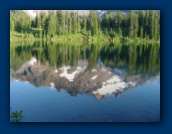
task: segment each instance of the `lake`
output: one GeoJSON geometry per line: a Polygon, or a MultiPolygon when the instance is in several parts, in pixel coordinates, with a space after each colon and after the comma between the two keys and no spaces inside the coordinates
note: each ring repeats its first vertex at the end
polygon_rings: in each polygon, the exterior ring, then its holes
{"type": "Polygon", "coordinates": [[[10,48],[10,113],[13,112],[22,110],[24,117],[20,122],[159,122],[160,120],[160,44],[130,43],[108,43],[98,42],[94,43],[62,42],[37,41],[33,42],[17,42],[11,41],[10,48]]]}

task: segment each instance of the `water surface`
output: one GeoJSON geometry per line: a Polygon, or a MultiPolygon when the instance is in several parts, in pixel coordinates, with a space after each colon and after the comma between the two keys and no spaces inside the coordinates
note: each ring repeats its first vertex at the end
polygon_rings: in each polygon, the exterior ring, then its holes
{"type": "Polygon", "coordinates": [[[131,44],[99,43],[71,43],[43,42],[11,42],[10,51],[10,103],[11,111],[22,110],[25,117],[21,120],[24,122],[155,122],[160,121],[160,77],[159,73],[160,69],[160,44],[140,44],[135,43],[131,44]]]}

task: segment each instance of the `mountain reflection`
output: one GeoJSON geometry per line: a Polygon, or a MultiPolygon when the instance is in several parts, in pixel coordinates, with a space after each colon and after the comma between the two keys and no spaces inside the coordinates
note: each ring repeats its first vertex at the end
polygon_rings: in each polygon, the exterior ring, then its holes
{"type": "Polygon", "coordinates": [[[75,96],[79,93],[84,94],[90,94],[94,95],[96,99],[101,99],[105,97],[110,94],[118,96],[127,90],[137,85],[149,80],[153,77],[159,75],[160,65],[160,44],[104,44],[100,43],[90,44],[79,44],[48,42],[35,42],[31,43],[23,42],[11,42],[10,53],[10,80],[19,79],[23,81],[28,81],[36,86],[48,86],[60,90],[64,90],[73,96],[75,96]]]}

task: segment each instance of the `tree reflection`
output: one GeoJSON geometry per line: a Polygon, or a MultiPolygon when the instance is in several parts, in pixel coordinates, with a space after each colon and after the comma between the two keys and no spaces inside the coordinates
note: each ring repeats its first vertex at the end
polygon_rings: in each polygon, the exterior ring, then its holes
{"type": "MultiPolygon", "coordinates": [[[[74,96],[78,94],[78,93],[89,94],[101,88],[102,88],[103,83],[110,79],[112,79],[113,75],[118,76],[114,79],[121,77],[121,81],[129,85],[123,86],[123,90],[116,90],[116,81],[111,82],[106,84],[106,86],[109,85],[110,89],[115,89],[114,95],[117,96],[121,94],[133,86],[128,83],[133,82],[135,85],[143,83],[153,77],[159,74],[160,68],[160,44],[142,44],[138,43],[132,44],[122,44],[118,43],[116,44],[112,43],[108,44],[97,43],[91,44],[83,44],[83,45],[75,43],[71,44],[65,43],[49,42],[35,42],[31,45],[26,44],[24,45],[15,45],[15,42],[11,42],[10,53],[10,78],[15,78],[24,80],[28,81],[32,83],[36,86],[50,86],[50,83],[53,83],[55,88],[59,90],[64,89],[70,94],[74,96]],[[32,66],[28,62],[32,57],[36,57],[36,65],[32,66]],[[72,76],[73,80],[71,83],[70,79],[66,76],[70,76],[75,73],[74,77],[72,76]],[[70,65],[70,69],[63,70],[62,67],[66,68],[70,65]],[[78,69],[84,69],[84,71],[78,71],[78,69]],[[60,76],[62,73],[65,77],[60,76]]],[[[98,92],[95,92],[94,95],[96,99],[101,99],[107,96],[106,94],[102,94],[98,92]]]]}
{"type": "Polygon", "coordinates": [[[89,63],[87,69],[90,70],[97,66],[97,62],[100,60],[104,66],[115,68],[124,69],[128,71],[129,75],[143,73],[141,74],[147,73],[155,75],[159,72],[160,68],[160,44],[142,44],[138,43],[134,44],[122,44],[118,43],[114,44],[112,43],[104,45],[100,43],[80,45],[74,43],[72,44],[52,42],[35,42],[31,45],[26,44],[24,45],[14,45],[20,42],[11,42],[10,53],[10,67],[16,70],[20,68],[24,62],[28,60],[32,57],[36,57],[38,61],[42,64],[49,63],[50,66],[55,67],[60,67],[64,65],[77,66],[78,60],[82,60],[86,59],[89,63]]]}

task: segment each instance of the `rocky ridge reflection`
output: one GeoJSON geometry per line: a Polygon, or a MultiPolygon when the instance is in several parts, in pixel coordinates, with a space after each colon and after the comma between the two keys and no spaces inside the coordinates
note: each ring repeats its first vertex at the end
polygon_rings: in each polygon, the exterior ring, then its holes
{"type": "Polygon", "coordinates": [[[10,49],[10,76],[11,80],[18,79],[24,81],[28,81],[36,86],[47,86],[52,88],[50,89],[64,90],[73,96],[77,95],[78,93],[83,94],[90,94],[94,95],[97,99],[101,99],[111,94],[118,96],[123,93],[127,90],[139,84],[141,84],[155,76],[159,75],[160,63],[160,44],[87,44],[83,45],[69,44],[54,44],[42,42],[35,42],[32,44],[25,44],[19,45],[19,41],[15,44],[11,44],[10,49]]]}
{"type": "MultiPolygon", "coordinates": [[[[111,94],[115,95],[116,97],[118,96],[127,90],[135,86],[140,83],[140,78],[136,75],[136,76],[125,77],[125,71],[117,70],[113,69],[103,66],[101,62],[98,62],[96,67],[91,70],[87,70],[88,64],[87,60],[79,60],[77,64],[78,65],[74,67],[68,66],[63,66],[59,68],[55,68],[51,67],[48,65],[41,65],[39,61],[37,61],[37,59],[33,57],[30,61],[28,61],[24,64],[23,64],[21,68],[15,72],[11,69],[10,75],[10,79],[12,80],[19,79],[23,81],[28,81],[38,87],[41,86],[47,86],[55,89],[55,88],[59,90],[59,91],[64,90],[73,96],[75,96],[79,93],[84,94],[90,94],[94,95],[97,100],[101,99],[111,94]]],[[[141,81],[143,81],[143,77],[142,79],[141,81]]]]}

